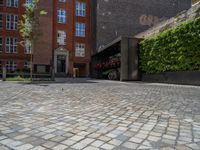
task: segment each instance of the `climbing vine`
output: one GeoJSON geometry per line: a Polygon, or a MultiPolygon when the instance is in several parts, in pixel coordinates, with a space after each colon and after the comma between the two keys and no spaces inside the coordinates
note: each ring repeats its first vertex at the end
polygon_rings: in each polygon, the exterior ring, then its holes
{"type": "Polygon", "coordinates": [[[142,41],[140,44],[141,49],[140,54],[141,67],[142,71],[146,72],[147,73],[158,73],[170,71],[193,71],[197,70],[200,71],[200,17],[192,21],[187,21],[176,27],[167,30],[153,37],[148,38],[142,41]]]}

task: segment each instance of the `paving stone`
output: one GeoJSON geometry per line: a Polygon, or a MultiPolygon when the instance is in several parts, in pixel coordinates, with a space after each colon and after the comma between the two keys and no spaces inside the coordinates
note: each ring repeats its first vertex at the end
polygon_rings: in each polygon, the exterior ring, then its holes
{"type": "Polygon", "coordinates": [[[138,146],[138,144],[130,142],[126,142],[121,146],[123,146],[130,149],[136,149],[138,146]]]}
{"type": "Polygon", "coordinates": [[[38,146],[32,149],[30,150],[45,150],[47,149],[41,146],[38,146]]]}
{"type": "Polygon", "coordinates": [[[174,150],[174,148],[170,147],[165,147],[161,148],[161,150],[174,150]]]}
{"type": "Polygon", "coordinates": [[[19,140],[24,139],[28,137],[29,137],[29,135],[24,134],[14,137],[14,139],[19,140]]]}
{"type": "Polygon", "coordinates": [[[8,150],[10,149],[4,146],[1,146],[0,144],[0,150],[8,150]]]}
{"type": "Polygon", "coordinates": [[[0,141],[6,139],[8,137],[4,136],[0,136],[0,141]]]}
{"type": "Polygon", "coordinates": [[[135,135],[136,138],[144,139],[149,135],[146,134],[140,133],[135,135]]]}
{"type": "Polygon", "coordinates": [[[88,144],[78,143],[76,144],[75,144],[71,147],[78,150],[84,149],[87,145],[88,144]]]}
{"type": "Polygon", "coordinates": [[[152,149],[152,147],[149,147],[147,146],[142,145],[140,146],[136,149],[143,150],[148,149],[152,149]]]}
{"type": "Polygon", "coordinates": [[[37,138],[37,139],[29,143],[35,146],[39,146],[47,142],[47,141],[43,139],[37,138]]]}
{"type": "Polygon", "coordinates": [[[108,150],[111,150],[116,146],[109,144],[106,143],[102,145],[101,148],[108,150]]]}
{"type": "Polygon", "coordinates": [[[105,143],[105,142],[99,140],[95,140],[97,141],[94,141],[91,145],[95,147],[99,147],[105,143]]]}
{"type": "Polygon", "coordinates": [[[70,139],[74,141],[79,141],[85,138],[81,136],[76,135],[70,138],[70,139]]]}
{"type": "Polygon", "coordinates": [[[34,147],[30,144],[23,144],[25,145],[18,146],[14,149],[19,150],[28,150],[34,147]]]}
{"type": "Polygon", "coordinates": [[[175,140],[177,138],[175,136],[167,135],[163,135],[163,138],[171,140],[175,140]]]}
{"type": "Polygon", "coordinates": [[[87,138],[85,140],[84,138],[81,142],[80,140],[80,143],[83,144],[87,145],[91,143],[96,139],[87,138]]]}
{"type": "Polygon", "coordinates": [[[65,145],[60,144],[56,145],[56,146],[51,149],[53,150],[64,150],[68,147],[65,145]]]}
{"type": "Polygon", "coordinates": [[[47,140],[52,138],[56,136],[56,135],[51,134],[47,134],[41,137],[46,140],[47,140]]]}
{"type": "Polygon", "coordinates": [[[14,148],[18,146],[24,144],[22,142],[18,141],[14,141],[5,145],[9,147],[11,148],[14,148]]]}
{"type": "Polygon", "coordinates": [[[100,136],[98,139],[102,141],[107,142],[111,140],[112,138],[105,136],[100,136]]]}
{"type": "Polygon", "coordinates": [[[145,149],[158,150],[162,148],[168,149],[173,148],[186,150],[199,148],[200,142],[200,121],[199,117],[200,105],[199,96],[200,98],[200,87],[196,86],[171,85],[167,84],[126,82],[125,83],[114,81],[76,79],[61,79],[65,82],[52,84],[47,83],[43,84],[23,84],[4,82],[0,84],[0,150],[6,149],[12,150],[20,147],[24,149],[55,149],[57,148],[71,150],[80,149],[107,149],[106,146],[112,149],[116,150],[145,149]],[[77,82],[77,80],[83,80],[84,83],[77,82]]]}
{"type": "Polygon", "coordinates": [[[78,141],[76,141],[69,139],[64,141],[61,143],[69,146],[70,146],[76,143],[78,141]]]}
{"type": "Polygon", "coordinates": [[[45,143],[41,146],[43,146],[47,148],[51,148],[55,146],[56,145],[58,144],[55,142],[49,141],[45,143]]]}
{"type": "Polygon", "coordinates": [[[191,143],[193,144],[188,144],[186,145],[194,150],[199,150],[200,149],[200,145],[195,144],[197,143],[191,143]]]}
{"type": "Polygon", "coordinates": [[[129,137],[124,135],[120,135],[115,138],[123,142],[128,140],[129,138],[129,137]]]}
{"type": "Polygon", "coordinates": [[[112,140],[107,143],[117,146],[118,146],[122,144],[122,141],[115,139],[112,140]]]}
{"type": "Polygon", "coordinates": [[[175,145],[175,141],[173,140],[166,139],[162,139],[162,143],[165,143],[163,144],[174,146],[175,145]]]}
{"type": "Polygon", "coordinates": [[[5,139],[1,141],[0,140],[0,144],[7,145],[10,143],[15,142],[11,139],[5,139]]]}
{"type": "Polygon", "coordinates": [[[144,140],[136,137],[131,137],[133,138],[129,139],[129,141],[140,144],[140,143],[144,140]]]}
{"type": "Polygon", "coordinates": [[[148,138],[149,141],[153,141],[156,142],[162,139],[160,138],[162,137],[150,136],[148,138]]]}
{"type": "Polygon", "coordinates": [[[101,149],[91,146],[89,146],[83,149],[84,150],[99,150],[101,149]]]}
{"type": "Polygon", "coordinates": [[[60,136],[56,136],[52,138],[49,140],[56,142],[61,142],[65,140],[66,138],[67,137],[60,136]]]}
{"type": "Polygon", "coordinates": [[[176,150],[192,150],[192,149],[186,146],[182,145],[178,145],[177,147],[176,145],[176,150]]]}

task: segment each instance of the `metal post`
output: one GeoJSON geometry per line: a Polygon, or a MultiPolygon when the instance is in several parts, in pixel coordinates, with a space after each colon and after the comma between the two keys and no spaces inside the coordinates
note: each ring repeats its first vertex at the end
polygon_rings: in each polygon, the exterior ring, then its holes
{"type": "Polygon", "coordinates": [[[30,79],[32,83],[33,80],[33,55],[31,50],[31,54],[30,67],[30,79]]]}
{"type": "Polygon", "coordinates": [[[3,71],[2,78],[3,81],[6,81],[6,67],[3,67],[3,71]]]}

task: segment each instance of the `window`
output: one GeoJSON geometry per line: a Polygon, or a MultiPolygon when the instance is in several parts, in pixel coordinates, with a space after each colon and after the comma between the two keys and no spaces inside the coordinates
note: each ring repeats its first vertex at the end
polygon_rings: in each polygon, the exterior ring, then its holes
{"type": "Polygon", "coordinates": [[[18,7],[19,3],[19,0],[7,0],[6,6],[7,5],[9,7],[18,7]]]}
{"type": "Polygon", "coordinates": [[[76,23],[76,36],[79,37],[85,37],[85,24],[83,23],[76,23]]]}
{"type": "Polygon", "coordinates": [[[66,23],[66,10],[60,9],[57,11],[58,23],[66,23]]]}
{"type": "Polygon", "coordinates": [[[17,65],[15,61],[7,61],[6,64],[6,68],[8,72],[12,72],[16,71],[16,67],[17,65]]]}
{"type": "Polygon", "coordinates": [[[4,28],[3,27],[3,14],[0,14],[0,29],[4,28]]]}
{"type": "Polygon", "coordinates": [[[0,37],[0,52],[4,51],[3,50],[3,39],[4,38],[0,37]]]}
{"type": "Polygon", "coordinates": [[[3,5],[3,1],[5,0],[0,0],[0,5],[3,5]]]}
{"type": "Polygon", "coordinates": [[[31,54],[31,46],[29,45],[25,45],[25,54],[31,54]]]}
{"type": "Polygon", "coordinates": [[[2,61],[0,59],[0,71],[1,73],[3,69],[2,66],[2,61]]]}
{"type": "Polygon", "coordinates": [[[66,2],[66,0],[59,0],[59,2],[66,2]]]}
{"type": "Polygon", "coordinates": [[[30,65],[31,66],[29,61],[25,61],[24,64],[24,68],[26,69],[30,69],[30,65]]]}
{"type": "Polygon", "coordinates": [[[32,2],[32,0],[26,0],[26,4],[31,4],[32,2]]]}
{"type": "Polygon", "coordinates": [[[9,53],[17,53],[17,38],[7,37],[6,40],[6,52],[9,53]]]}
{"type": "Polygon", "coordinates": [[[66,45],[66,32],[61,30],[58,30],[57,35],[57,43],[60,45],[66,45]]]}
{"type": "Polygon", "coordinates": [[[25,43],[25,49],[24,47],[25,52],[24,50],[25,54],[31,54],[32,50],[31,47],[31,43],[27,40],[25,43]]]}
{"type": "Polygon", "coordinates": [[[6,29],[11,30],[17,30],[18,18],[18,17],[19,16],[15,15],[8,14],[6,17],[6,29]]]}
{"type": "Polygon", "coordinates": [[[76,43],[75,48],[75,56],[78,57],[85,57],[85,44],[81,43],[76,43]]]}
{"type": "Polygon", "coordinates": [[[76,16],[78,16],[85,17],[86,15],[86,3],[82,2],[76,2],[76,16]]]}

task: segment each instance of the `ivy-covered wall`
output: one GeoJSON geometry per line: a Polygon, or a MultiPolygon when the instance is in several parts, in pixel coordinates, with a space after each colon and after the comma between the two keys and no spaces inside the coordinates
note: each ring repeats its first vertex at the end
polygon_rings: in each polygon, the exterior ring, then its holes
{"type": "Polygon", "coordinates": [[[197,70],[200,71],[200,17],[199,17],[192,21],[187,21],[176,27],[167,30],[153,37],[148,38],[144,40],[140,43],[141,48],[140,55],[141,66],[140,66],[142,70],[143,71],[147,73],[159,73],[171,71],[186,71],[190,70],[193,71],[197,70]]]}

